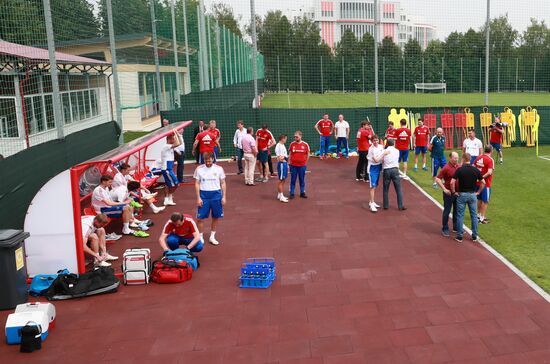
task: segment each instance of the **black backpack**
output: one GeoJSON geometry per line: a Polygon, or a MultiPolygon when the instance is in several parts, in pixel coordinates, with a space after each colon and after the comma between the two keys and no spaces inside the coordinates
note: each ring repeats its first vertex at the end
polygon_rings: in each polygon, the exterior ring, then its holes
{"type": "Polygon", "coordinates": [[[70,273],[68,274],[59,274],[45,293],[44,296],[50,300],[61,300],[89,296],[98,294],[116,292],[120,283],[118,279],[115,275],[113,269],[108,267],[101,267],[97,269],[80,275],[70,273]]]}

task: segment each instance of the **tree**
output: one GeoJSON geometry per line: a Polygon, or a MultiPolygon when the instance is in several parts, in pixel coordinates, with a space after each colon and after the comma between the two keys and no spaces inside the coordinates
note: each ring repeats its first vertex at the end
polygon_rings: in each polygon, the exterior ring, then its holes
{"type": "MultiPolygon", "coordinates": [[[[115,35],[142,33],[149,33],[152,31],[150,10],[149,4],[147,0],[116,0],[112,2],[112,8],[113,24],[115,35]]],[[[106,0],[100,0],[99,7],[99,15],[102,33],[105,37],[109,35],[108,28],[106,0]]]]}
{"type": "Polygon", "coordinates": [[[363,56],[360,44],[356,38],[352,30],[346,29],[342,36],[341,41],[337,44],[336,49],[338,68],[340,70],[338,79],[341,81],[344,76],[344,87],[346,91],[361,91],[363,82],[362,77],[362,58],[363,56]]]}
{"type": "Polygon", "coordinates": [[[298,71],[296,75],[296,79],[299,83],[299,70],[302,69],[302,81],[301,90],[318,91],[321,89],[320,78],[320,70],[321,42],[320,31],[318,25],[306,17],[301,17],[294,20],[292,24],[292,35],[290,43],[291,53],[295,62],[295,66],[298,71]]]}
{"type": "MultiPolygon", "coordinates": [[[[45,46],[46,36],[43,3],[39,1],[9,0],[3,0],[0,4],[0,14],[2,14],[2,20],[0,28],[0,38],[17,43],[38,46],[45,46]]],[[[93,13],[93,7],[85,0],[51,0],[51,9],[54,37],[55,41],[73,40],[77,39],[97,37],[99,32],[99,25],[93,13]],[[70,9],[71,16],[66,15],[70,9]]]]}
{"type": "Polygon", "coordinates": [[[405,63],[406,70],[405,77],[406,91],[410,91],[414,90],[414,83],[422,82],[422,61],[423,53],[420,45],[416,39],[410,39],[405,45],[403,51],[403,59],[405,63]]]}
{"type": "MultiPolygon", "coordinates": [[[[518,31],[513,29],[512,25],[509,23],[507,14],[493,19],[490,22],[490,56],[497,58],[508,57],[513,56],[515,47],[518,45],[519,36],[518,31]]],[[[482,34],[486,35],[486,28],[484,25],[481,30],[482,34]]]]}
{"type": "Polygon", "coordinates": [[[241,20],[242,16],[240,14],[236,19],[233,9],[230,5],[219,2],[220,3],[214,3],[211,8],[211,11],[214,17],[219,23],[220,27],[222,24],[232,32],[240,37],[243,35],[240,29],[239,24],[241,20]]]}

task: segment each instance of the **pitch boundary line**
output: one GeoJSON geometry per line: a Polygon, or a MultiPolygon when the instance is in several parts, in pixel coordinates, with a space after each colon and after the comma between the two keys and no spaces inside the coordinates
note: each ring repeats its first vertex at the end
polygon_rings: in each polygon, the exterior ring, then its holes
{"type": "Polygon", "coordinates": [[[549,161],[550,161],[550,156],[539,156],[539,158],[549,161]]]}
{"type": "MultiPolygon", "coordinates": [[[[545,300],[550,304],[550,294],[549,294],[537,284],[533,281],[505,257],[484,241],[480,237],[478,233],[479,244],[483,247],[515,273],[522,280],[545,300]]],[[[408,181],[414,186],[424,195],[434,203],[439,209],[443,210],[443,206],[434,198],[423,189],[414,181],[411,179],[408,181]]],[[[471,235],[471,229],[464,225],[464,230],[471,235]]]]}

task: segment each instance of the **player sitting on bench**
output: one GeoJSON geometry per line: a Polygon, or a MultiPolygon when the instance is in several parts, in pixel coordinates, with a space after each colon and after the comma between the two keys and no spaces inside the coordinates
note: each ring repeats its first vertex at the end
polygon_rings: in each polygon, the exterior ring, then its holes
{"type": "Polygon", "coordinates": [[[112,265],[107,261],[116,260],[119,258],[107,253],[106,246],[105,231],[104,227],[108,224],[109,220],[105,214],[100,214],[95,216],[82,216],[81,220],[82,226],[83,246],[84,252],[90,255],[94,258],[94,266],[108,267],[112,265]]]}
{"type": "Polygon", "coordinates": [[[130,223],[134,222],[134,219],[131,206],[128,205],[131,201],[129,198],[124,201],[118,202],[113,201],[110,191],[113,179],[113,177],[109,175],[103,175],[100,179],[100,183],[94,190],[92,194],[91,203],[94,209],[97,214],[104,214],[109,217],[122,218],[123,225],[122,234],[127,235],[136,233],[130,227],[130,223]]]}

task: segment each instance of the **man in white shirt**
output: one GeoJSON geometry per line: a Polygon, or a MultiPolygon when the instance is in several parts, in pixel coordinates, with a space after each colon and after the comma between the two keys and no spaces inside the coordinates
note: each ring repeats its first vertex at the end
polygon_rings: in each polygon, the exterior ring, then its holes
{"type": "Polygon", "coordinates": [[[238,170],[238,175],[243,174],[243,165],[242,161],[244,156],[244,153],[242,147],[242,138],[247,135],[247,131],[244,127],[244,122],[241,120],[237,120],[237,128],[234,135],[233,142],[236,149],[236,153],[238,170]]]}
{"type": "Polygon", "coordinates": [[[109,220],[105,214],[99,214],[95,216],[82,216],[81,219],[83,246],[84,252],[90,255],[94,258],[94,266],[108,267],[112,265],[107,261],[117,260],[118,258],[107,253],[106,246],[106,236],[104,227],[108,224],[109,220]]]}
{"type": "MultiPolygon", "coordinates": [[[[179,138],[181,143],[178,147],[174,148],[174,159],[177,164],[176,171],[176,175],[180,183],[185,182],[183,174],[184,174],[185,153],[185,145],[183,137],[182,132],[178,132],[179,138]]],[[[169,122],[167,119],[163,119],[163,126],[168,126],[169,122]]]]}
{"type": "Polygon", "coordinates": [[[241,138],[241,144],[243,152],[243,156],[245,161],[244,170],[245,185],[250,186],[254,186],[254,173],[255,169],[257,152],[258,152],[255,139],[253,136],[254,131],[252,127],[247,127],[247,134],[241,138]]]}
{"type": "Polygon", "coordinates": [[[201,236],[201,241],[204,241],[203,235],[203,220],[210,217],[210,213],[212,214],[211,229],[211,233],[209,238],[209,242],[214,245],[220,245],[215,237],[217,224],[219,218],[223,218],[224,214],[223,207],[226,202],[226,189],[225,174],[223,168],[213,163],[214,159],[213,154],[208,152],[203,154],[205,163],[197,168],[194,173],[195,183],[195,188],[197,200],[197,223],[201,236]]]}
{"type": "Polygon", "coordinates": [[[381,207],[375,202],[374,198],[376,189],[379,183],[379,179],[382,172],[382,161],[376,161],[375,158],[380,156],[384,151],[384,146],[379,143],[379,138],[376,134],[371,138],[372,144],[369,148],[367,156],[368,163],[367,172],[369,176],[370,190],[370,194],[369,207],[372,213],[377,213],[377,208],[381,207]]]}
{"type": "Polygon", "coordinates": [[[346,158],[350,157],[349,156],[349,138],[350,128],[348,122],[344,120],[343,114],[338,115],[338,120],[335,124],[334,129],[335,136],[337,139],[337,154],[339,159],[342,155],[342,146],[345,146],[346,152],[346,158]]]}
{"type": "Polygon", "coordinates": [[[475,137],[475,131],[472,127],[468,132],[468,138],[465,139],[463,143],[463,153],[469,153],[471,156],[470,164],[473,164],[478,156],[483,154],[483,144],[479,139],[475,137]]]}
{"type": "Polygon", "coordinates": [[[161,173],[164,179],[165,185],[165,193],[164,206],[173,206],[177,204],[173,200],[173,194],[179,185],[179,181],[177,177],[174,173],[174,149],[180,146],[181,142],[179,134],[176,130],[173,130],[173,134],[166,136],[166,143],[161,150],[161,173]]]}
{"type": "Polygon", "coordinates": [[[278,193],[277,197],[280,202],[286,203],[288,202],[288,198],[284,196],[284,183],[287,178],[288,174],[288,153],[285,144],[287,140],[287,135],[282,134],[279,136],[279,140],[275,148],[275,152],[277,157],[278,163],[277,168],[279,181],[277,187],[278,193]]]}
{"type": "Polygon", "coordinates": [[[113,177],[109,175],[103,175],[100,179],[100,183],[94,190],[92,194],[91,201],[92,206],[97,214],[104,214],[109,217],[122,218],[123,224],[123,228],[122,233],[125,235],[133,234],[135,232],[129,228],[129,224],[133,221],[132,210],[128,204],[130,203],[130,199],[126,199],[125,201],[117,202],[113,201],[110,191],[111,185],[112,187],[113,177]]]}
{"type": "Polygon", "coordinates": [[[374,157],[374,161],[378,162],[382,161],[383,175],[383,207],[385,210],[389,208],[389,190],[390,184],[392,181],[397,195],[398,209],[402,211],[407,209],[403,204],[403,200],[400,182],[399,165],[399,151],[395,147],[395,139],[387,139],[387,148],[379,155],[374,157]]]}

